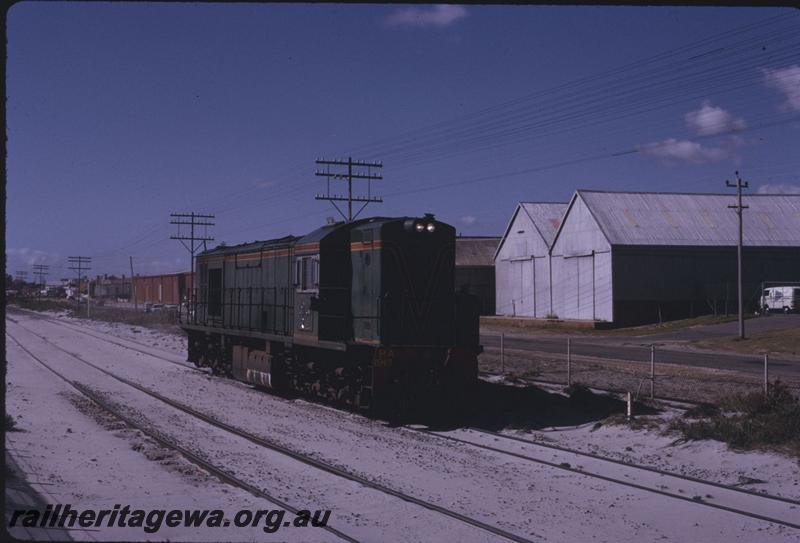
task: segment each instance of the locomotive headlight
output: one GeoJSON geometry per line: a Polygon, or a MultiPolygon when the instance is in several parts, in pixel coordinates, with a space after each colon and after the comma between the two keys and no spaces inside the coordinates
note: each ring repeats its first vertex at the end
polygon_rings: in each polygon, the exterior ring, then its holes
{"type": "Polygon", "coordinates": [[[415,226],[415,230],[420,233],[424,231],[425,227],[424,224],[420,223],[416,223],[415,226]]]}
{"type": "Polygon", "coordinates": [[[426,227],[426,229],[429,233],[433,233],[435,230],[435,224],[431,223],[428,223],[426,227]]]}

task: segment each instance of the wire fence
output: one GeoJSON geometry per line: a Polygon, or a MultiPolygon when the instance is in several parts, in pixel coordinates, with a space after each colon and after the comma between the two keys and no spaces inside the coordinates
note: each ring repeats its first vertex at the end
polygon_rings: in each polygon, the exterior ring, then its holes
{"type": "Polygon", "coordinates": [[[483,335],[491,345],[485,346],[479,362],[481,371],[490,374],[499,374],[510,380],[519,379],[567,386],[580,385],[622,393],[631,392],[636,400],[655,398],[714,403],[727,396],[761,390],[766,392],[779,379],[800,397],[800,371],[793,375],[790,366],[777,355],[763,354],[737,354],[738,367],[721,368],[697,363],[698,351],[693,351],[690,355],[694,360],[690,363],[682,363],[679,351],[666,349],[656,344],[642,344],[637,351],[638,359],[632,359],[630,348],[605,345],[603,356],[586,354],[586,347],[599,344],[570,337],[564,339],[562,348],[537,351],[534,343],[523,348],[509,348],[509,341],[519,337],[501,335],[483,335]]]}

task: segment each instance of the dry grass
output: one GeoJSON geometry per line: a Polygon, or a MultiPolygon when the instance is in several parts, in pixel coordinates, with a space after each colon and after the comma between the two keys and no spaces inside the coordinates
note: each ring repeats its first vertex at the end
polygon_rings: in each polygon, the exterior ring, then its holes
{"type": "Polygon", "coordinates": [[[77,303],[63,299],[39,298],[17,297],[10,303],[21,308],[37,311],[56,311],[73,310],[77,307],[77,303]]]}
{"type": "MultiPolygon", "coordinates": [[[[97,306],[91,306],[89,319],[107,322],[113,322],[149,328],[165,333],[183,334],[182,330],[179,326],[176,310],[165,309],[148,313],[125,308],[97,306]]],[[[82,305],[79,311],[73,312],[72,317],[86,318],[86,307],[82,305]]]]}
{"type": "Polygon", "coordinates": [[[761,392],[732,395],[722,399],[717,410],[711,409],[701,412],[687,412],[683,419],[677,419],[671,424],[671,429],[679,432],[688,440],[714,439],[725,442],[736,448],[745,449],[768,449],[777,450],[800,456],[800,399],[787,387],[779,381],[771,386],[768,395],[761,392]]]}
{"type": "MultiPolygon", "coordinates": [[[[536,335],[540,334],[559,333],[580,334],[592,336],[644,336],[695,327],[736,321],[738,317],[733,314],[727,316],[721,315],[708,315],[685,319],[670,321],[659,324],[652,324],[628,327],[606,329],[600,328],[595,329],[587,323],[583,326],[576,326],[574,322],[549,321],[544,319],[515,319],[483,318],[481,324],[481,331],[485,333],[516,333],[536,335]]],[[[745,319],[753,318],[755,315],[745,315],[745,319]]]]}
{"type": "MultiPolygon", "coordinates": [[[[176,311],[168,309],[147,313],[127,308],[91,305],[89,312],[89,319],[98,321],[120,323],[153,329],[163,333],[184,334],[179,326],[176,311]]],[[[46,311],[50,310],[61,311],[69,311],[70,316],[74,318],[86,319],[86,305],[63,300],[33,299],[23,299],[15,300],[15,305],[25,309],[36,311],[46,311]]]]}
{"type": "Polygon", "coordinates": [[[702,348],[717,350],[722,350],[753,354],[770,353],[776,353],[800,355],[800,327],[794,326],[781,329],[777,329],[749,334],[746,340],[741,340],[737,338],[723,337],[692,341],[693,345],[702,348]]]}

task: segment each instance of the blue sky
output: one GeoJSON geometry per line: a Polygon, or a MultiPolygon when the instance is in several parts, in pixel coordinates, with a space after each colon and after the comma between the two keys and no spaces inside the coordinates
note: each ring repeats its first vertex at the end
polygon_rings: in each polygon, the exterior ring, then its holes
{"type": "Polygon", "coordinates": [[[347,157],[384,162],[383,178],[372,187],[386,202],[368,207],[363,214],[416,215],[431,211],[466,235],[500,235],[517,201],[566,201],[577,188],[616,190],[722,192],[737,168],[755,191],[800,192],[800,12],[784,8],[463,6],[407,5],[154,4],[18,3],[10,9],[7,21],[7,271],[28,270],[33,263],[50,264],[50,280],[69,275],[67,255],[92,256],[94,273],[127,273],[130,255],[139,274],[188,270],[188,252],[170,237],[169,213],[195,211],[217,214],[214,239],[231,244],[311,231],[338,212],[313,196],[326,188],[314,174],[316,157],[347,157]]]}

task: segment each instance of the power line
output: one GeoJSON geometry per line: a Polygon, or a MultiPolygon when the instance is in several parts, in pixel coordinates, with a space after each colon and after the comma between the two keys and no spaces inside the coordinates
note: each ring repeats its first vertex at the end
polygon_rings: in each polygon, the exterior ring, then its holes
{"type": "Polygon", "coordinates": [[[184,247],[190,252],[191,258],[191,272],[192,284],[195,285],[194,278],[194,255],[196,251],[201,246],[196,242],[201,242],[204,248],[206,241],[213,241],[213,237],[208,236],[207,231],[207,226],[213,226],[216,224],[212,220],[216,216],[209,214],[202,214],[192,212],[188,213],[173,213],[169,215],[174,218],[169,222],[178,226],[178,234],[169,237],[173,239],[179,240],[184,247]],[[181,234],[180,229],[181,224],[190,226],[190,231],[189,235],[181,234]],[[204,236],[196,235],[195,230],[197,226],[204,226],[204,236]],[[184,242],[188,240],[189,246],[184,242]]]}
{"type": "Polygon", "coordinates": [[[317,194],[314,199],[330,201],[336,210],[349,222],[359,215],[369,203],[382,202],[382,198],[371,196],[371,181],[384,179],[381,175],[371,173],[371,168],[383,168],[382,163],[377,162],[355,161],[350,156],[346,161],[339,159],[331,160],[317,159],[315,164],[326,166],[326,171],[316,171],[315,176],[327,177],[327,194],[317,194]],[[347,180],[348,186],[347,197],[331,194],[330,179],[341,180],[347,180]],[[353,196],[352,183],[354,179],[359,180],[366,180],[368,185],[368,196],[353,196]],[[346,201],[348,205],[348,212],[346,216],[336,204],[336,201],[346,201]],[[330,166],[347,166],[347,173],[330,172],[330,166]],[[353,202],[364,202],[354,217],[352,208],[353,202]],[[366,174],[361,170],[353,171],[353,167],[360,168],[367,168],[366,174]]]}
{"type": "Polygon", "coordinates": [[[41,264],[34,264],[33,266],[34,270],[33,274],[39,276],[39,282],[42,287],[46,283],[44,278],[48,275],[49,266],[41,264]]]}
{"type": "MultiPolygon", "coordinates": [[[[91,257],[79,256],[69,256],[67,261],[71,264],[70,269],[76,271],[78,276],[78,292],[80,296],[80,286],[82,271],[90,271],[91,257]]],[[[89,317],[90,295],[90,281],[87,274],[87,296],[86,300],[87,314],[87,318],[89,317]]]]}

